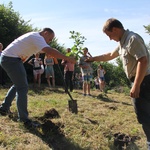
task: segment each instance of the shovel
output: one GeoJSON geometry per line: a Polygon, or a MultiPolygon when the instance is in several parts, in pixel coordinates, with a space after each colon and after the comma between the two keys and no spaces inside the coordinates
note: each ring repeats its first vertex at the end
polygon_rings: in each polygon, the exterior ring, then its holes
{"type": "Polygon", "coordinates": [[[59,71],[63,81],[66,91],[70,98],[70,100],[68,100],[69,111],[76,114],[78,113],[77,104],[77,100],[74,100],[71,95],[69,91],[68,90],[66,83],[64,79],[64,77],[62,73],[59,65],[57,59],[55,59],[55,64],[57,64],[59,71]]]}

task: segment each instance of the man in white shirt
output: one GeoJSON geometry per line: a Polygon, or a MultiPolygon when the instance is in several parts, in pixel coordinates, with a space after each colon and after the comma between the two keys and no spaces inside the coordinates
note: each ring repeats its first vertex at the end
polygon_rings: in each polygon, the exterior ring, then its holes
{"type": "Polygon", "coordinates": [[[10,111],[10,107],[13,100],[16,96],[16,100],[18,112],[18,117],[20,121],[24,122],[24,125],[28,127],[36,127],[37,125],[31,121],[28,117],[27,103],[28,83],[27,78],[26,71],[23,64],[30,56],[39,52],[47,53],[56,58],[64,59],[73,63],[75,63],[75,59],[66,56],[61,53],[55,49],[51,48],[47,43],[51,42],[55,35],[54,31],[52,29],[48,28],[44,28],[41,32],[30,32],[25,34],[21,36],[16,39],[5,48],[2,52],[1,57],[0,64],[4,70],[5,70],[8,75],[13,83],[13,85],[9,90],[3,102],[0,106],[0,114],[3,115],[8,115],[10,111]]]}

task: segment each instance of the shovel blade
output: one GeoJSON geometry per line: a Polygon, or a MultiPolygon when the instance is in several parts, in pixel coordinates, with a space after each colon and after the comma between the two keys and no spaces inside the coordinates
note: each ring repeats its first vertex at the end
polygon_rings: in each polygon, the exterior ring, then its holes
{"type": "Polygon", "coordinates": [[[69,103],[69,111],[76,114],[78,113],[77,102],[77,100],[70,100],[68,101],[69,103]]]}

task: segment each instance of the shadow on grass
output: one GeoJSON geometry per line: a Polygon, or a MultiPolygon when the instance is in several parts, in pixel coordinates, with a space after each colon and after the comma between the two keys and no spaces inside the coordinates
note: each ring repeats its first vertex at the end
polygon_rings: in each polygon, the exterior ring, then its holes
{"type": "MultiPolygon", "coordinates": [[[[65,93],[64,90],[60,90],[59,88],[49,88],[45,86],[41,86],[43,87],[38,88],[40,87],[34,87],[36,88],[30,87],[29,86],[29,90],[36,94],[38,94],[43,95],[41,94],[45,95],[45,93],[54,93],[52,92],[57,93],[64,94],[65,93]]],[[[30,91],[29,94],[31,93],[30,91]]]]}
{"type": "MultiPolygon", "coordinates": [[[[121,103],[110,98],[105,94],[107,93],[102,93],[97,96],[94,97],[102,101],[107,102],[119,103],[121,103]]],[[[124,105],[132,106],[133,105],[125,102],[120,102],[124,105]]]]}
{"type": "MultiPolygon", "coordinates": [[[[109,98],[105,92],[101,93],[100,94],[96,96],[97,95],[92,95],[89,97],[97,99],[101,101],[112,103],[123,103],[121,104],[131,106],[133,105],[125,102],[119,102],[113,99],[109,98]]],[[[79,92],[77,91],[75,92],[81,95],[83,95],[82,92],[79,92]]]]}
{"type": "MultiPolygon", "coordinates": [[[[59,123],[53,123],[51,120],[54,118],[59,118],[60,116],[56,110],[55,109],[51,109],[51,110],[45,112],[43,116],[39,117],[35,117],[31,119],[33,119],[33,122],[38,123],[40,126],[36,128],[23,128],[26,130],[34,135],[35,135],[42,139],[42,141],[48,145],[52,150],[86,150],[82,148],[76,143],[72,143],[71,140],[71,139],[66,138],[64,133],[63,132],[64,125],[58,122],[59,123]]],[[[17,121],[17,112],[15,112],[11,118],[13,121],[17,121]]]]}
{"type": "Polygon", "coordinates": [[[83,150],[78,144],[72,143],[71,143],[69,139],[67,139],[63,133],[60,128],[64,127],[63,126],[62,124],[56,124],[51,121],[52,120],[47,119],[43,121],[42,122],[40,128],[35,129],[33,130],[29,130],[29,132],[41,138],[48,146],[54,150],[83,150]]]}

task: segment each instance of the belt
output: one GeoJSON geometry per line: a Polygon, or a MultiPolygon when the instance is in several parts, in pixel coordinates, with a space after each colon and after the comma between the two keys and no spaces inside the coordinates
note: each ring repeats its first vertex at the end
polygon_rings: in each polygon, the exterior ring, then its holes
{"type": "Polygon", "coordinates": [[[14,59],[18,59],[21,60],[21,58],[17,57],[13,57],[2,55],[0,55],[6,58],[14,59]]]}
{"type": "MultiPolygon", "coordinates": [[[[134,76],[129,79],[131,80],[129,81],[134,82],[135,76],[134,76]]],[[[150,74],[148,74],[143,78],[150,76],[150,74]]]]}

